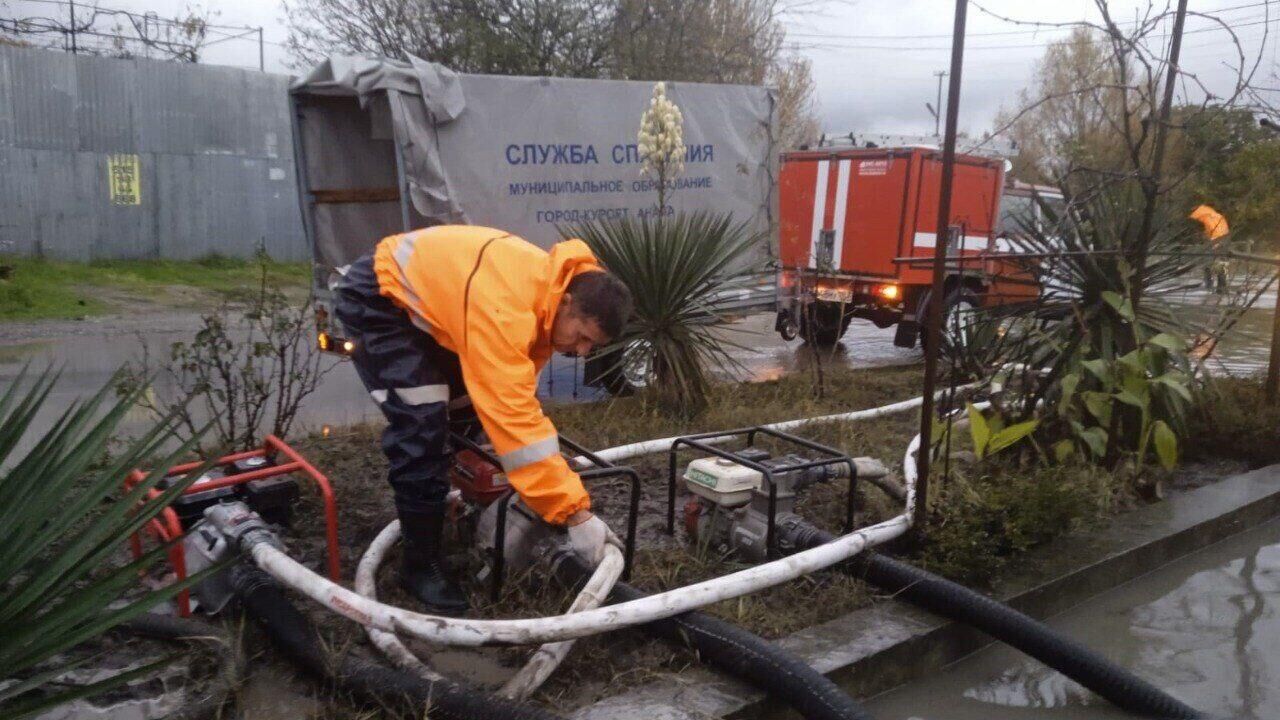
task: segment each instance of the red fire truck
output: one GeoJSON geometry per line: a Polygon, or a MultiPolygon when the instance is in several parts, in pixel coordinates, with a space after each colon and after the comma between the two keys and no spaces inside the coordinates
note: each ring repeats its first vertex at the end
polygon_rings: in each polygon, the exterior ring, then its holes
{"type": "Polygon", "coordinates": [[[1001,198],[1006,193],[1003,159],[957,154],[949,228],[940,234],[937,221],[942,159],[940,150],[923,147],[881,148],[824,147],[784,153],[780,168],[779,299],[776,329],[788,340],[799,334],[814,344],[829,345],[837,342],[853,318],[868,319],[881,328],[896,325],[895,345],[913,348],[919,335],[919,322],[929,298],[933,255],[940,235],[949,240],[945,287],[947,312],[1001,301],[996,298],[1025,297],[1037,291],[1034,285],[1019,277],[1007,263],[978,256],[1008,249],[1000,238],[1001,198]]]}

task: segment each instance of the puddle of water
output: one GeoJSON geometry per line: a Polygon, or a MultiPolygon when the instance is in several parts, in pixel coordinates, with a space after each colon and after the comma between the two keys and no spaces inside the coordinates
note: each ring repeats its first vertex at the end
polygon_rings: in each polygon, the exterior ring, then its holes
{"type": "MultiPolygon", "coordinates": [[[[1053,619],[1051,625],[1133,671],[1207,716],[1242,720],[1280,717],[1280,686],[1273,680],[1280,672],[1280,521],[1272,521],[1134,580],[1053,619]]],[[[956,664],[936,676],[910,684],[872,700],[868,710],[879,720],[1019,720],[1032,717],[1047,720],[1109,720],[1129,717],[1056,672],[1003,646],[995,646],[956,664]]]]}
{"type": "Polygon", "coordinates": [[[241,717],[254,720],[298,720],[327,717],[324,705],[314,696],[314,692],[305,681],[301,682],[278,667],[259,663],[248,676],[244,684],[238,691],[238,700],[241,717]]]}

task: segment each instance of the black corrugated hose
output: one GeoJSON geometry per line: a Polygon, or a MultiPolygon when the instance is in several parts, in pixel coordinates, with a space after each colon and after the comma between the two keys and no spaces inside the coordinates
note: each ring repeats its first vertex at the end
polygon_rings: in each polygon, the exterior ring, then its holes
{"type": "MultiPolygon", "coordinates": [[[[1206,717],[1148,682],[1081,644],[1016,610],[963,586],[897,560],[871,552],[864,552],[843,564],[843,569],[904,600],[942,617],[974,627],[1032,657],[1075,681],[1120,708],[1132,714],[1167,720],[1198,720],[1206,717]]],[[[796,537],[796,546],[805,549],[831,542],[835,536],[809,525],[796,537]]]]}
{"type": "Polygon", "coordinates": [[[429,716],[434,720],[556,720],[556,716],[537,708],[492,696],[480,690],[449,682],[432,682],[418,676],[352,657],[335,657],[324,649],[316,628],[293,604],[275,581],[257,568],[243,563],[231,569],[236,594],[245,611],[261,625],[275,644],[294,661],[315,675],[328,679],[345,690],[384,702],[402,702],[406,710],[423,717],[425,708],[429,708],[429,716]]]}
{"type": "Polygon", "coordinates": [[[188,689],[182,707],[166,716],[166,720],[203,720],[220,716],[224,707],[244,679],[247,662],[236,641],[232,639],[222,627],[201,620],[147,613],[112,628],[118,632],[149,638],[185,642],[208,641],[219,655],[218,673],[202,687],[188,689]]]}
{"type": "MultiPolygon", "coordinates": [[[[788,705],[808,720],[872,720],[871,715],[828,678],[801,660],[764,639],[739,627],[696,610],[643,625],[644,630],[660,638],[693,646],[702,661],[764,691],[775,699],[788,705]]],[[[573,556],[565,553],[555,564],[557,575],[574,588],[586,581],[592,572],[573,556]]],[[[646,593],[619,581],[609,596],[609,603],[624,602],[644,597],[646,593]]]]}

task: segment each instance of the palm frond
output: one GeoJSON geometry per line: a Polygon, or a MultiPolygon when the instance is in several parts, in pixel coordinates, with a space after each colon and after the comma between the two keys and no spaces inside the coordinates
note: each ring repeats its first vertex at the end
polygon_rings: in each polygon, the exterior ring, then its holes
{"type": "MultiPolygon", "coordinates": [[[[0,476],[0,638],[0,678],[28,677],[10,688],[34,689],[43,674],[31,672],[51,658],[151,608],[200,579],[200,575],[149,593],[135,592],[142,575],[164,558],[167,548],[158,548],[131,562],[115,561],[129,536],[141,529],[198,477],[200,470],[172,483],[154,497],[148,497],[164,478],[158,470],[127,491],[120,486],[129,470],[153,462],[166,468],[195,449],[199,436],[175,445],[177,414],[169,415],[135,438],[104,464],[108,445],[137,396],[129,395],[107,402],[114,389],[114,379],[94,395],[69,406],[20,458],[13,459],[57,379],[48,371],[29,382],[23,374],[0,398],[0,460],[12,460],[0,476]]],[[[14,699],[26,712],[107,689],[134,676],[129,673],[90,686],[36,699],[14,699]]]]}

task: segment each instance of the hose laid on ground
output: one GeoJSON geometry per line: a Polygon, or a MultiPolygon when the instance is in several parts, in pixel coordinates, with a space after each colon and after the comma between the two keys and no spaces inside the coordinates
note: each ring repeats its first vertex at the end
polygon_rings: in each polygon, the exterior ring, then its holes
{"type": "MultiPolygon", "coordinates": [[[[498,691],[500,696],[516,700],[522,700],[528,697],[542,685],[562,662],[577,641],[568,640],[541,645],[521,669],[498,691]]],[[[622,551],[609,543],[605,548],[605,556],[596,568],[592,570],[567,612],[574,613],[599,607],[608,597],[622,575],[625,563],[622,551]]]]}
{"type": "Polygon", "coordinates": [[[537,708],[486,695],[481,691],[448,681],[434,681],[349,656],[334,657],[324,646],[316,628],[292,603],[278,585],[259,569],[241,563],[230,570],[237,597],[247,613],[261,625],[274,643],[292,659],[313,674],[331,681],[340,688],[384,702],[400,701],[417,716],[428,714],[434,720],[556,720],[556,716],[537,708]]]}
{"type": "MultiPolygon", "coordinates": [[[[781,431],[786,431],[812,424],[843,421],[857,421],[877,418],[918,408],[922,405],[923,397],[918,397],[883,406],[868,409],[786,421],[763,425],[764,428],[781,431]]],[[[612,447],[593,453],[600,459],[611,462],[649,454],[667,452],[673,443],[679,436],[671,436],[612,447]]],[[[966,384],[950,390],[936,392],[935,396],[940,397],[947,392],[963,393],[978,388],[977,384],[966,384]]],[[[585,457],[580,456],[573,459],[571,463],[580,468],[590,467],[593,463],[585,457]]],[[[703,439],[706,444],[721,444],[731,441],[731,437],[703,439]]]]}
{"type": "MultiPolygon", "coordinates": [[[[377,570],[387,552],[400,536],[400,524],[398,518],[384,528],[369,546],[357,567],[354,582],[354,587],[356,592],[373,600],[377,600],[376,578],[377,570]]],[[[373,645],[396,666],[431,681],[442,681],[444,677],[432,669],[404,645],[394,633],[382,630],[372,626],[365,626],[366,632],[373,645]]]]}
{"type": "MultiPolygon", "coordinates": [[[[871,716],[854,700],[823,674],[776,645],[742,628],[698,611],[692,611],[643,625],[642,629],[658,638],[692,646],[702,661],[765,692],[775,699],[788,705],[808,720],[871,720],[871,716]]],[[[567,585],[577,586],[591,571],[569,554],[555,562],[556,573],[567,585]]],[[[612,601],[630,602],[645,597],[645,593],[625,583],[616,583],[610,597],[612,601]]]]}
{"type": "MultiPolygon", "coordinates": [[[[338,613],[361,624],[391,633],[405,633],[428,641],[447,645],[538,644],[572,639],[651,622],[777,585],[841,562],[863,550],[897,538],[909,530],[915,499],[915,475],[903,468],[908,502],[904,513],[861,530],[851,532],[831,544],[698,583],[616,605],[567,615],[513,620],[476,620],[425,615],[377,602],[345,588],[311,571],[269,543],[261,542],[242,548],[258,566],[287,586],[298,591],[338,613]]],[[[871,409],[764,425],[771,429],[787,429],[810,423],[867,419],[916,408],[922,401],[918,398],[871,409]]],[[[674,437],[611,448],[599,454],[606,460],[669,449],[674,437]]],[[[969,390],[973,386],[963,386],[955,390],[969,390]]]]}
{"type": "MultiPolygon", "coordinates": [[[[870,551],[858,556],[842,566],[844,570],[893,595],[942,617],[974,627],[1060,672],[1120,708],[1133,714],[1170,720],[1195,720],[1202,715],[1148,682],[1081,644],[1016,610],[963,586],[897,560],[870,551]]],[[[810,547],[835,540],[834,536],[818,528],[810,526],[798,532],[797,547],[810,547]]]]}
{"type": "MultiPolygon", "coordinates": [[[[411,635],[433,643],[463,646],[540,644],[578,638],[651,622],[777,585],[834,565],[866,549],[887,542],[904,534],[910,528],[910,517],[904,514],[843,536],[833,542],[791,556],[684,587],[614,605],[566,615],[520,619],[482,620],[428,615],[374,601],[317,574],[267,541],[246,538],[241,548],[255,564],[283,584],[298,591],[335,612],[361,624],[394,633],[411,635]]],[[[914,491],[909,487],[909,501],[914,491]]]]}
{"type": "MultiPolygon", "coordinates": [[[[516,700],[527,698],[550,677],[573,646],[574,640],[544,644],[535,651],[524,667],[511,678],[499,692],[501,696],[516,700]]],[[[624,569],[625,562],[621,551],[609,544],[604,560],[594,570],[567,612],[571,613],[598,607],[608,595],[624,569]]],[[[387,553],[401,537],[398,519],[385,527],[368,547],[357,568],[354,584],[356,592],[372,600],[377,601],[376,574],[387,553]]],[[[442,676],[434,671],[404,645],[394,633],[367,626],[366,631],[372,643],[397,666],[430,680],[442,680],[442,676]]]]}
{"type": "Polygon", "coordinates": [[[145,613],[112,628],[116,631],[142,637],[183,642],[212,642],[221,658],[216,677],[201,688],[197,697],[184,696],[182,707],[165,716],[169,720],[204,720],[221,716],[223,709],[243,683],[248,663],[237,642],[228,636],[223,629],[211,623],[196,619],[151,613],[145,613]]]}

